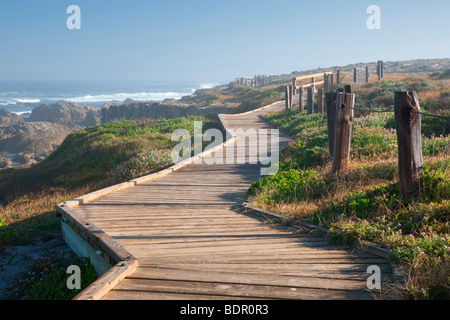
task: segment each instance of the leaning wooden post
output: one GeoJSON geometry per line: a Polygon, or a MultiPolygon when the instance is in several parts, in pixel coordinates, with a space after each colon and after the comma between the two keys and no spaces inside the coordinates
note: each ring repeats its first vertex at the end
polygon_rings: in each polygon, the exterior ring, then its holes
{"type": "Polygon", "coordinates": [[[407,198],[410,190],[419,190],[423,171],[422,145],[421,128],[421,115],[413,112],[420,112],[420,107],[417,94],[414,92],[395,92],[395,102],[394,106],[398,146],[398,162],[400,185],[402,197],[407,198]]]}
{"type": "Polygon", "coordinates": [[[336,99],[335,116],[334,153],[332,171],[333,174],[337,173],[346,168],[350,158],[350,152],[351,138],[353,119],[353,110],[355,98],[355,95],[350,93],[336,93],[336,99]]]}
{"type": "Polygon", "coordinates": [[[290,107],[290,86],[286,86],[285,97],[285,105],[287,111],[290,107]]]}
{"type": "Polygon", "coordinates": [[[299,110],[301,113],[304,112],[304,88],[305,87],[301,86],[299,88],[299,110]]]}
{"type": "Polygon", "coordinates": [[[323,97],[323,90],[324,89],[320,88],[318,90],[318,113],[323,114],[324,114],[323,97]]]}
{"type": "Polygon", "coordinates": [[[328,139],[328,143],[329,155],[331,161],[334,157],[335,131],[336,104],[336,92],[325,92],[325,110],[327,118],[327,127],[328,139]]]}

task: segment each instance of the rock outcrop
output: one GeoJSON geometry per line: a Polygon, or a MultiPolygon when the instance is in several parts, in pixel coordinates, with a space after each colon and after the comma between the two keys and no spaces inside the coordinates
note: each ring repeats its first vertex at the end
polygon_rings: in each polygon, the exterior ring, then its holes
{"type": "Polygon", "coordinates": [[[62,122],[60,121],[72,122],[82,127],[95,126],[100,125],[100,113],[98,109],[89,106],[79,105],[74,103],[64,102],[59,102],[54,104],[43,104],[40,106],[33,109],[30,116],[26,121],[29,122],[62,122]]]}
{"type": "Polygon", "coordinates": [[[228,113],[232,112],[229,107],[222,107],[200,108],[193,106],[188,106],[170,105],[157,102],[152,103],[138,102],[119,105],[105,104],[101,110],[101,124],[115,121],[130,120],[136,120],[148,118],[153,119],[161,119],[163,118],[168,119],[191,116],[205,116],[211,114],[228,113]]]}
{"type": "Polygon", "coordinates": [[[12,113],[8,110],[4,108],[1,108],[0,111],[0,126],[8,126],[17,124],[25,122],[25,121],[23,118],[16,114],[12,113]]]}
{"type": "Polygon", "coordinates": [[[10,126],[0,127],[0,154],[29,154],[28,160],[38,155],[42,156],[48,155],[56,149],[70,133],[78,131],[81,129],[78,125],[70,122],[26,122],[10,126]]]}

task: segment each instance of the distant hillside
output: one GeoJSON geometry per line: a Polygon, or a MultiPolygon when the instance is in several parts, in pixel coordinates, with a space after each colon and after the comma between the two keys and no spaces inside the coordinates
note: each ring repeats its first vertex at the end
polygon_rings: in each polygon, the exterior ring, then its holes
{"type": "MultiPolygon", "coordinates": [[[[450,59],[416,59],[418,60],[394,61],[384,61],[384,68],[386,73],[404,73],[427,74],[450,69],[450,59]]],[[[362,62],[341,66],[319,67],[319,68],[301,71],[295,71],[289,74],[272,75],[272,79],[275,81],[290,81],[293,77],[330,71],[335,71],[338,69],[345,72],[352,72],[355,67],[359,69],[361,73],[368,65],[370,73],[376,73],[377,65],[377,61],[370,62],[362,62]]],[[[382,60],[381,56],[380,60],[382,60]]]]}

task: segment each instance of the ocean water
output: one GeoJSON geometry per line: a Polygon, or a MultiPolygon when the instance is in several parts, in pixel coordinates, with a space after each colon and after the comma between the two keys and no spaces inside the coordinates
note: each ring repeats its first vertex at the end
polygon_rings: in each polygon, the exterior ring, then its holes
{"type": "Polygon", "coordinates": [[[0,80],[0,108],[5,108],[14,113],[25,116],[34,108],[43,104],[50,104],[62,101],[72,102],[99,108],[105,103],[121,103],[127,99],[142,101],[162,101],[165,99],[179,99],[184,96],[194,93],[198,89],[211,88],[220,84],[216,83],[198,83],[194,82],[176,83],[137,82],[121,81],[46,81],[14,80],[12,81],[0,80]]]}

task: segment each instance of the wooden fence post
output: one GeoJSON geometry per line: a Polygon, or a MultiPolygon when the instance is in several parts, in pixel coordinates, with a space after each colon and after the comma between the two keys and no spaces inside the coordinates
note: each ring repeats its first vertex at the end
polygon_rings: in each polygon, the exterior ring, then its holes
{"type": "Polygon", "coordinates": [[[339,84],[340,84],[340,70],[339,69],[337,70],[336,83],[339,84]]]}
{"type": "Polygon", "coordinates": [[[323,97],[323,90],[324,89],[320,88],[318,90],[318,113],[323,114],[324,114],[323,97]]]}
{"type": "Polygon", "coordinates": [[[369,73],[368,66],[366,66],[366,84],[370,83],[369,82],[369,73]]]}
{"type": "Polygon", "coordinates": [[[378,60],[377,69],[377,73],[378,81],[382,80],[381,79],[381,62],[382,61],[378,60]]]}
{"type": "Polygon", "coordinates": [[[353,120],[353,110],[355,98],[355,95],[350,93],[337,93],[336,98],[335,117],[334,152],[332,172],[334,174],[344,169],[349,162],[350,154],[351,137],[353,120]]]}
{"type": "Polygon", "coordinates": [[[314,85],[310,85],[312,86],[308,87],[307,96],[307,106],[308,114],[313,114],[314,112],[314,85]]]}
{"type": "Polygon", "coordinates": [[[299,88],[299,109],[301,113],[304,112],[304,88],[305,87],[301,86],[299,88]]]}
{"type": "Polygon", "coordinates": [[[357,68],[354,68],[354,83],[357,83],[357,68]]]}
{"type": "Polygon", "coordinates": [[[290,86],[286,86],[285,97],[285,105],[287,111],[290,107],[290,86]]]}
{"type": "Polygon", "coordinates": [[[347,93],[352,93],[352,85],[348,84],[346,85],[344,85],[344,91],[342,92],[347,93]]]}
{"type": "Polygon", "coordinates": [[[324,82],[323,87],[325,92],[328,92],[329,91],[328,80],[328,75],[326,74],[324,74],[324,82]]]}
{"type": "Polygon", "coordinates": [[[409,190],[419,190],[423,171],[422,145],[421,128],[421,115],[413,112],[420,112],[420,107],[418,97],[415,91],[410,92],[395,92],[395,102],[394,106],[398,146],[398,166],[402,197],[408,197],[409,190]]]}
{"type": "Polygon", "coordinates": [[[381,74],[381,78],[384,78],[384,62],[382,61],[380,62],[381,72],[380,70],[381,74]]]}
{"type": "Polygon", "coordinates": [[[336,104],[336,92],[325,92],[325,110],[327,117],[327,127],[328,139],[328,143],[329,155],[331,161],[334,157],[334,148],[335,140],[334,136],[335,134],[335,130],[336,104]]]}
{"type": "Polygon", "coordinates": [[[292,86],[290,86],[290,93],[289,91],[290,95],[289,104],[289,108],[291,108],[293,104],[294,90],[292,86]]]}

